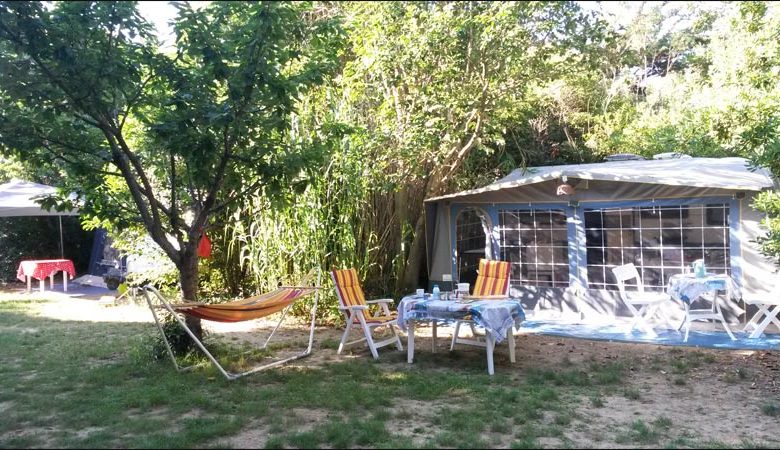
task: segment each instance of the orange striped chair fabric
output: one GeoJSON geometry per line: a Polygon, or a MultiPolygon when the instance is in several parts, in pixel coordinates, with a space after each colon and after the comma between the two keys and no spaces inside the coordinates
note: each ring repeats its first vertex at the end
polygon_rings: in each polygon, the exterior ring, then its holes
{"type": "Polygon", "coordinates": [[[508,291],[510,274],[510,264],[509,262],[480,259],[478,275],[473,292],[472,296],[490,296],[507,295],[508,291]]]}
{"type": "MultiPolygon", "coordinates": [[[[339,300],[343,307],[367,305],[364,293],[359,281],[356,270],[353,268],[348,269],[333,270],[333,276],[338,294],[339,300]]],[[[394,311],[390,316],[386,316],[373,317],[369,314],[364,314],[365,321],[373,323],[393,321],[397,317],[394,311]]],[[[352,315],[354,321],[358,320],[356,316],[352,315]]]]}
{"type": "Polygon", "coordinates": [[[348,269],[338,270],[333,271],[336,287],[339,294],[339,298],[343,307],[366,305],[365,296],[359,281],[356,270],[353,268],[348,269]]]}

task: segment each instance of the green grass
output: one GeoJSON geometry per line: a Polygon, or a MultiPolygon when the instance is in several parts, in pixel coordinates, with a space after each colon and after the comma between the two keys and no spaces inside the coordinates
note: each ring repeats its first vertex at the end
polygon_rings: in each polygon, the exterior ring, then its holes
{"type": "Polygon", "coordinates": [[[639,400],[641,399],[641,395],[639,391],[635,389],[631,388],[626,388],[623,392],[623,396],[628,399],[631,400],[639,400]]]}
{"type": "MultiPolygon", "coordinates": [[[[233,439],[246,433],[249,446],[276,448],[456,448],[574,446],[567,433],[574,429],[587,434],[589,418],[576,409],[581,406],[601,409],[614,394],[640,401],[639,389],[629,381],[639,366],[631,357],[603,362],[574,362],[567,358],[538,367],[496,371],[495,377],[486,374],[483,352],[420,352],[414,365],[407,365],[404,352],[383,352],[379,362],[367,357],[345,359],[319,366],[307,363],[290,365],[229,382],[207,363],[190,372],[177,374],[167,358],[153,359],[151,350],[155,328],[151,323],[101,323],[60,321],[37,316],[38,303],[0,302],[0,439],[0,448],[64,447],[69,448],[219,448],[240,446],[233,439]]],[[[617,435],[616,441],[637,445],[698,446],[696,438],[666,436],[675,428],[668,418],[660,417],[647,423],[637,419],[617,435]]],[[[281,350],[287,350],[290,344],[276,345],[265,351],[249,351],[238,342],[210,344],[218,358],[238,369],[281,350]]],[[[687,369],[706,362],[706,354],[672,353],[673,360],[683,360],[687,369]]],[[[777,416],[778,405],[768,402],[761,410],[769,416],[777,416]]],[[[334,349],[339,342],[323,339],[318,348],[334,349]]],[[[598,436],[599,443],[609,444],[610,436],[598,436]]],[[[196,355],[186,358],[188,363],[204,360],[196,355]]]]}
{"type": "MultiPolygon", "coordinates": [[[[569,428],[574,417],[569,410],[582,399],[605,394],[601,391],[622,382],[624,371],[622,364],[593,364],[581,371],[571,361],[550,370],[528,370],[518,377],[506,372],[488,376],[481,359],[459,353],[421,354],[413,367],[405,364],[405,353],[385,352],[378,363],[366,357],[318,366],[284,367],[229,382],[207,363],[190,372],[178,374],[166,358],[153,359],[151,349],[156,329],[150,323],[101,323],[60,321],[36,316],[36,303],[4,302],[0,304],[0,382],[0,447],[38,447],[103,448],[107,447],[176,448],[235,446],[228,441],[243,431],[261,427],[267,435],[256,445],[274,448],[347,447],[395,448],[434,447],[489,447],[497,444],[527,447],[537,445],[540,438],[555,438],[567,443],[563,429],[569,428]],[[404,434],[394,432],[400,419],[420,425],[404,434]],[[437,405],[427,413],[408,406],[412,403],[437,405]]],[[[232,345],[212,343],[211,347],[220,361],[241,367],[288,345],[260,352],[232,345]]],[[[200,356],[190,356],[187,362],[202,361],[200,356]]],[[[325,347],[333,347],[335,342],[325,341],[325,347]]]]}
{"type": "Polygon", "coordinates": [[[625,444],[633,442],[646,445],[657,443],[659,438],[659,431],[654,428],[650,423],[650,425],[643,421],[638,419],[631,423],[623,434],[617,437],[616,442],[625,444]]]}
{"type": "Polygon", "coordinates": [[[771,402],[765,403],[761,406],[761,412],[768,416],[775,417],[780,416],[780,403],[771,402]]]}

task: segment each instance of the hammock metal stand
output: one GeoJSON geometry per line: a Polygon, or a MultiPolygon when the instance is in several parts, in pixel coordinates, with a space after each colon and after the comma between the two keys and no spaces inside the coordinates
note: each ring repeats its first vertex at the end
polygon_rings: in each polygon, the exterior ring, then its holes
{"type": "Polygon", "coordinates": [[[147,303],[153,314],[156,325],[162,336],[169,356],[178,372],[190,371],[201,364],[182,366],[177,361],[156,311],[156,309],[165,309],[171,314],[204,354],[226,379],[233,380],[247,375],[276,367],[291,361],[307,357],[312,351],[316,313],[319,297],[321,275],[318,274],[316,286],[280,286],[280,288],[305,289],[312,291],[301,295],[292,300],[283,310],[281,318],[268,337],[260,350],[266,349],[271,339],[282,323],[290,309],[297,299],[314,292],[315,298],[311,311],[311,321],[308,344],[307,348],[301,353],[273,362],[256,366],[246,371],[237,373],[227,371],[208,350],[203,343],[192,331],[178,313],[186,313],[186,311],[179,311],[155,288],[151,286],[140,288],[147,303]],[[158,304],[155,306],[155,298],[158,304]]]}

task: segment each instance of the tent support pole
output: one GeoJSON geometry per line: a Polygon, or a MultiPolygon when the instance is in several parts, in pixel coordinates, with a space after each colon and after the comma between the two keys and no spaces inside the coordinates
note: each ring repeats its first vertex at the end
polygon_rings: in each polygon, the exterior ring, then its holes
{"type": "Polygon", "coordinates": [[[58,216],[59,225],[60,245],[61,259],[64,259],[64,251],[63,238],[62,223],[61,216],[58,216]]]}

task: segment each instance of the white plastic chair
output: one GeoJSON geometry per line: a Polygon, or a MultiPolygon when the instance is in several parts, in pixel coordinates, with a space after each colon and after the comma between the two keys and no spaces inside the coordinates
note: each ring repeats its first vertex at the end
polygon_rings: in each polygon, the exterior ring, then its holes
{"type": "MultiPolygon", "coordinates": [[[[479,266],[477,281],[476,279],[472,297],[482,298],[487,299],[491,298],[504,300],[509,298],[511,266],[508,262],[484,259],[480,259],[479,266]]],[[[475,322],[470,319],[458,319],[456,322],[450,346],[450,351],[454,350],[456,344],[460,344],[486,348],[488,343],[485,339],[481,339],[475,327],[475,322]],[[473,339],[468,339],[460,338],[460,329],[462,324],[467,324],[470,328],[472,333],[473,339]]],[[[514,345],[513,337],[510,346],[514,345]]]]}
{"type": "Polygon", "coordinates": [[[648,322],[659,310],[660,304],[671,300],[670,296],[665,293],[645,292],[643,283],[636,268],[632,262],[612,269],[613,274],[616,279],[621,298],[623,302],[632,314],[634,318],[630,325],[629,332],[635,328],[639,328],[646,333],[656,337],[657,335],[648,322]],[[637,292],[627,292],[625,282],[633,279],[636,279],[637,292]]]}
{"type": "Polygon", "coordinates": [[[339,302],[339,309],[346,319],[346,328],[339,345],[337,354],[341,354],[345,346],[362,342],[366,342],[374,359],[379,359],[378,349],[390,345],[395,345],[398,350],[402,351],[403,347],[395,328],[397,324],[397,313],[389,311],[388,304],[393,303],[393,299],[382,299],[366,301],[355,268],[331,271],[331,275],[339,302]],[[390,338],[377,342],[372,335],[372,330],[382,326],[388,326],[392,334],[390,338]],[[355,341],[347,342],[352,326],[358,326],[362,329],[364,337],[355,341]],[[379,309],[373,316],[369,312],[369,305],[378,305],[379,309]]]}
{"type": "Polygon", "coordinates": [[[757,298],[743,298],[746,304],[758,306],[758,310],[742,330],[748,332],[750,328],[754,329],[748,337],[753,338],[759,338],[771,322],[777,327],[780,331],[780,320],[777,319],[780,312],[780,275],[778,275],[775,280],[774,288],[767,294],[757,298]]]}

